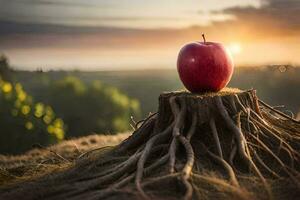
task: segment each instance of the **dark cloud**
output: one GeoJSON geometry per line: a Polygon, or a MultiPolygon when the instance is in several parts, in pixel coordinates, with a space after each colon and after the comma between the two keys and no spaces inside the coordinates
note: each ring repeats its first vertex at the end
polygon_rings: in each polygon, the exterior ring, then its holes
{"type": "Polygon", "coordinates": [[[5,4],[12,3],[16,3],[28,5],[30,4],[39,5],[49,5],[58,6],[79,7],[103,7],[112,6],[112,4],[105,3],[101,3],[101,6],[94,4],[86,2],[79,2],[58,0],[0,0],[0,3],[7,3],[5,4]]]}
{"type": "Polygon", "coordinates": [[[118,29],[117,28],[113,28],[91,27],[81,27],[61,25],[52,24],[34,23],[27,23],[8,21],[1,21],[0,19],[0,36],[19,35],[33,35],[54,34],[67,34],[65,35],[76,34],[95,33],[95,32],[99,33],[104,32],[109,33],[113,32],[118,29]]]}
{"type": "MultiPolygon", "coordinates": [[[[222,11],[216,11],[221,13],[233,15],[236,19],[231,23],[235,23],[239,27],[247,27],[255,32],[267,32],[280,35],[285,34],[300,34],[300,0],[262,0],[262,6],[258,8],[252,7],[234,7],[228,8],[222,11]]],[[[272,35],[269,36],[272,37],[272,35]]]]}
{"type": "MultiPolygon", "coordinates": [[[[153,29],[147,30],[149,29],[127,28],[123,28],[103,26],[77,26],[65,25],[53,24],[37,23],[23,22],[19,22],[0,20],[0,36],[21,35],[42,35],[47,34],[52,35],[50,34],[61,35],[69,35],[92,34],[107,34],[113,36],[116,32],[117,34],[144,33],[149,32],[149,34],[156,32],[169,32],[178,31],[178,29],[153,29]]],[[[124,20],[128,20],[126,17],[124,20]]],[[[131,20],[137,20],[136,18],[131,20]]],[[[113,20],[113,18],[109,20],[113,20]]]]}
{"type": "Polygon", "coordinates": [[[43,23],[68,24],[67,22],[75,23],[81,20],[88,20],[86,18],[92,18],[89,20],[102,20],[96,17],[100,13],[98,12],[103,12],[108,9],[111,9],[115,7],[113,2],[107,2],[103,0],[99,1],[86,1],[64,0],[0,0],[0,20],[11,21],[24,22],[39,23],[43,23]]]}
{"type": "Polygon", "coordinates": [[[114,7],[115,2],[106,2],[105,0],[93,1],[83,1],[61,0],[0,0],[0,20],[4,21],[21,22],[36,24],[58,24],[82,26],[108,26],[106,25],[115,26],[124,26],[136,23],[142,24],[142,22],[149,23],[154,23],[167,21],[166,23],[172,23],[182,19],[176,16],[149,16],[141,14],[135,15],[135,13],[118,13],[118,7],[114,13],[111,9],[107,9],[108,6],[114,7]]]}
{"type": "Polygon", "coordinates": [[[182,36],[187,34],[186,30],[182,29],[142,29],[126,28],[106,27],[102,26],[98,27],[92,27],[72,26],[52,24],[39,24],[3,21],[0,20],[0,49],[23,48],[31,48],[36,47],[41,48],[54,46],[59,47],[73,47],[77,45],[77,47],[82,46],[104,48],[126,48],[130,46],[142,46],[146,45],[149,46],[158,45],[157,41],[160,41],[159,45],[161,45],[173,43],[176,38],[185,38],[182,36]]]}

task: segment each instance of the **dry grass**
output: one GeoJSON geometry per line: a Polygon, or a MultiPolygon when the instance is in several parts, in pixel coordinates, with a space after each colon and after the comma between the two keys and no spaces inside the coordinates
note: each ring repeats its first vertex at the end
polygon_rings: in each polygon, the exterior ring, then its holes
{"type": "Polygon", "coordinates": [[[131,134],[127,133],[120,133],[115,135],[99,135],[95,134],[84,137],[64,141],[58,144],[54,145],[44,148],[35,148],[21,155],[8,156],[4,155],[0,155],[0,185],[3,184],[13,183],[35,178],[40,177],[46,174],[55,172],[63,170],[73,165],[75,160],[86,152],[101,148],[101,147],[114,146],[118,144],[125,139],[131,134]]]}

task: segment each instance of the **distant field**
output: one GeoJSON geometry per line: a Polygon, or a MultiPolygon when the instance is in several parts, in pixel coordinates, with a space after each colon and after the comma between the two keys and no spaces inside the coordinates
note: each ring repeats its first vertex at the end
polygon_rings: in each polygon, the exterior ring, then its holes
{"type": "MultiPolygon", "coordinates": [[[[128,95],[139,100],[141,104],[142,114],[144,117],[148,112],[153,112],[157,110],[157,97],[161,92],[182,89],[183,87],[178,77],[176,70],[142,70],[138,71],[116,71],[94,72],[68,71],[34,72],[27,72],[19,71],[16,75],[16,79],[24,84],[25,88],[37,99],[43,98],[43,92],[45,88],[55,80],[61,79],[68,75],[76,76],[88,84],[95,80],[99,80],[106,84],[115,86],[128,95]]],[[[248,89],[253,88],[257,90],[257,92],[261,99],[273,105],[285,105],[285,107],[279,109],[291,111],[295,114],[300,111],[300,68],[278,66],[280,67],[261,67],[253,68],[247,67],[236,68],[232,79],[229,86],[233,87],[237,87],[241,89],[248,89]]]]}

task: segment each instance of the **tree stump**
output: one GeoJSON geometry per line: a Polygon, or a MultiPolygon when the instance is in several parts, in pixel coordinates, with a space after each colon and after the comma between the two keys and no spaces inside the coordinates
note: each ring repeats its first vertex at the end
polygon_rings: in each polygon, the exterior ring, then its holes
{"type": "Polygon", "coordinates": [[[76,164],[68,170],[6,188],[0,197],[0,199],[37,199],[41,198],[46,199],[157,199],[198,199],[225,198],[221,195],[229,194],[230,199],[253,199],[253,190],[260,190],[260,195],[254,198],[271,199],[276,195],[276,182],[291,185],[287,197],[296,199],[300,189],[299,173],[300,169],[299,141],[300,137],[300,123],[288,116],[276,110],[257,98],[255,90],[243,91],[228,88],[218,93],[192,94],[185,91],[165,93],[160,95],[158,112],[135,124],[136,129],[131,136],[115,147],[89,152],[77,159],[76,164]],[[253,184],[247,188],[249,182],[253,184]]]}

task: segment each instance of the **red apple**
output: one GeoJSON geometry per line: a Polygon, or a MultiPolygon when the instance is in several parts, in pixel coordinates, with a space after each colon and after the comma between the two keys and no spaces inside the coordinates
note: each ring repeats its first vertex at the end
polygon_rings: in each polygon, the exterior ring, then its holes
{"type": "Polygon", "coordinates": [[[233,72],[234,65],[231,56],[222,44],[213,42],[206,42],[204,34],[202,34],[204,42],[195,42],[187,44],[183,47],[181,49],[178,56],[177,65],[177,69],[181,80],[186,88],[190,91],[194,93],[204,92],[209,91],[213,91],[215,92],[220,90],[226,86],[230,80],[233,72]]]}

